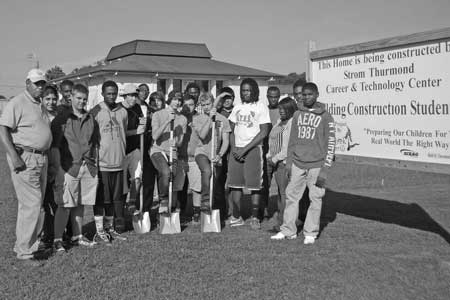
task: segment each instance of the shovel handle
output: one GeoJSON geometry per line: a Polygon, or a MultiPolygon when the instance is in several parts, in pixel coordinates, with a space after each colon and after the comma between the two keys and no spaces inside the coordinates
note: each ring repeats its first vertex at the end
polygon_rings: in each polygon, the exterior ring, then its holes
{"type": "Polygon", "coordinates": [[[215,126],[216,128],[215,116],[213,116],[212,119],[212,123],[211,127],[212,131],[211,138],[211,158],[210,162],[211,168],[210,187],[210,191],[209,192],[210,194],[209,199],[210,209],[212,209],[213,195],[214,186],[213,188],[214,178],[214,165],[213,161],[216,155],[215,150],[215,126]]]}
{"type": "Polygon", "coordinates": [[[170,132],[169,139],[170,143],[169,152],[169,163],[168,161],[169,167],[169,200],[168,207],[170,213],[172,208],[173,192],[173,149],[172,145],[174,140],[174,121],[173,119],[170,123],[170,132]]]}
{"type": "Polygon", "coordinates": [[[143,179],[144,165],[143,167],[144,161],[144,134],[141,134],[140,137],[140,153],[141,171],[141,176],[139,194],[140,192],[140,203],[139,210],[142,215],[143,209],[143,197],[144,199],[143,192],[143,179]]]}

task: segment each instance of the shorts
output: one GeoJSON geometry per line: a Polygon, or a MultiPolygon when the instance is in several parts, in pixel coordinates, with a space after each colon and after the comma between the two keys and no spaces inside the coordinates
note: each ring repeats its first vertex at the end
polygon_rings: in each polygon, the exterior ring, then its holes
{"type": "Polygon", "coordinates": [[[200,194],[202,185],[201,180],[201,173],[199,168],[196,162],[194,161],[189,161],[188,164],[188,169],[187,174],[189,185],[189,189],[200,194]]]}
{"type": "Polygon", "coordinates": [[[140,149],[136,149],[131,152],[127,154],[124,160],[123,165],[123,194],[127,194],[129,191],[129,179],[133,180],[138,179],[142,179],[142,168],[140,154],[140,149]]]}
{"type": "Polygon", "coordinates": [[[116,202],[120,202],[121,200],[123,188],[123,171],[99,171],[99,182],[97,191],[97,195],[95,204],[97,205],[108,204],[112,204],[116,202]]]}
{"type": "Polygon", "coordinates": [[[80,205],[94,205],[96,200],[96,194],[98,183],[98,177],[91,175],[86,165],[84,163],[80,168],[80,169],[77,177],[72,177],[69,173],[65,172],[61,169],[55,178],[54,190],[55,196],[55,202],[59,207],[69,208],[76,207],[80,205]]]}
{"type": "MultiPolygon", "coordinates": [[[[263,181],[263,167],[262,146],[260,145],[251,149],[247,154],[245,158],[244,162],[240,162],[235,159],[231,152],[230,154],[228,164],[228,188],[246,188],[249,190],[261,190],[263,181]]],[[[237,147],[237,149],[243,149],[238,147],[237,147]]]]}

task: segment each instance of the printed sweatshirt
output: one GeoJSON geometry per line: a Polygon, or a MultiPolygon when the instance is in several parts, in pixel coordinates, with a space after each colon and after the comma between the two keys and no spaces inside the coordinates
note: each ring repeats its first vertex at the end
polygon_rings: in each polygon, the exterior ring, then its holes
{"type": "Polygon", "coordinates": [[[292,125],[288,147],[287,166],[289,168],[294,164],[299,168],[304,169],[321,168],[319,176],[326,179],[328,170],[332,165],[335,148],[335,130],[334,121],[332,117],[326,109],[324,103],[316,102],[312,108],[307,108],[301,103],[298,110],[294,115],[292,119],[292,125]]]}
{"type": "Polygon", "coordinates": [[[110,171],[110,172],[123,170],[122,164],[125,157],[126,145],[126,134],[128,119],[128,114],[125,108],[121,105],[117,104],[115,108],[111,109],[103,102],[101,102],[94,107],[90,112],[97,122],[99,126],[100,138],[99,145],[99,165],[100,171],[110,171]]]}

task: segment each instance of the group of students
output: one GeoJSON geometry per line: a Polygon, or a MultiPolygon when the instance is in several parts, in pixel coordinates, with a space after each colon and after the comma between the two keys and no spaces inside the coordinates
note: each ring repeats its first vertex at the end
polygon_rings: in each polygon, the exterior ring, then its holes
{"type": "Polygon", "coordinates": [[[325,193],[325,182],[334,157],[334,123],[324,104],[317,102],[318,88],[313,82],[294,84],[294,99],[287,97],[280,100],[280,90],[276,87],[269,87],[267,92],[268,106],[260,102],[259,88],[255,79],[247,78],[240,83],[240,104],[234,105],[234,91],[228,87],[221,88],[216,99],[211,93],[201,92],[198,85],[190,83],[184,91],[170,91],[166,101],[164,93],[156,92],[149,95],[149,86],[127,84],[120,95],[124,99],[120,103],[116,101],[119,93],[118,85],[113,81],[105,81],[102,86],[103,101],[87,112],[88,89],[84,85],[65,80],[60,85],[61,101],[56,86],[48,85],[43,88],[42,101],[51,122],[52,143],[48,155],[48,176],[44,202],[45,216],[43,239],[57,252],[64,252],[67,246],[63,240],[64,233],[71,235],[70,244],[90,247],[96,244],[110,245],[113,240],[125,240],[125,204],[140,210],[139,193],[143,193],[143,211],[151,211],[159,204],[159,214],[166,214],[182,208],[187,189],[192,191],[192,223],[198,223],[201,211],[208,213],[217,207],[231,228],[247,224],[254,229],[260,229],[261,205],[267,207],[270,182],[274,176],[278,187],[278,213],[275,240],[296,238],[300,197],[308,186],[310,203],[303,228],[306,244],[313,244],[319,232],[322,198],[325,193]],[[93,205],[96,234],[91,242],[82,233],[84,205],[93,205]],[[240,203],[244,188],[251,192],[251,217],[244,222],[241,214],[240,203]],[[214,195],[210,202],[210,176],[214,176],[214,195]],[[153,203],[155,182],[158,190],[158,203],[153,203]],[[173,195],[173,206],[169,208],[169,192],[173,195]],[[169,180],[174,183],[169,191],[169,180]],[[170,156],[174,159],[170,166],[170,156]]]}

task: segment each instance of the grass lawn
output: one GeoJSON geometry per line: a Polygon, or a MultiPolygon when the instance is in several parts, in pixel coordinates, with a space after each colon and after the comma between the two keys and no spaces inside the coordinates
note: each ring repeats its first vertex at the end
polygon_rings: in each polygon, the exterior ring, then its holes
{"type": "MultiPolygon", "coordinates": [[[[261,231],[256,232],[245,226],[238,228],[224,228],[221,234],[201,234],[199,227],[189,226],[179,235],[163,236],[154,231],[146,235],[127,233],[128,241],[113,243],[112,247],[96,247],[92,249],[73,249],[64,255],[51,257],[39,268],[26,268],[16,261],[13,250],[17,204],[3,152],[0,157],[1,192],[0,199],[0,299],[305,299],[450,299],[450,176],[359,165],[336,164],[330,177],[329,189],[325,198],[322,216],[323,231],[314,246],[304,246],[301,239],[280,242],[270,241],[270,221],[263,222],[261,231]]],[[[87,223],[92,223],[92,211],[89,207],[87,223]]]]}

